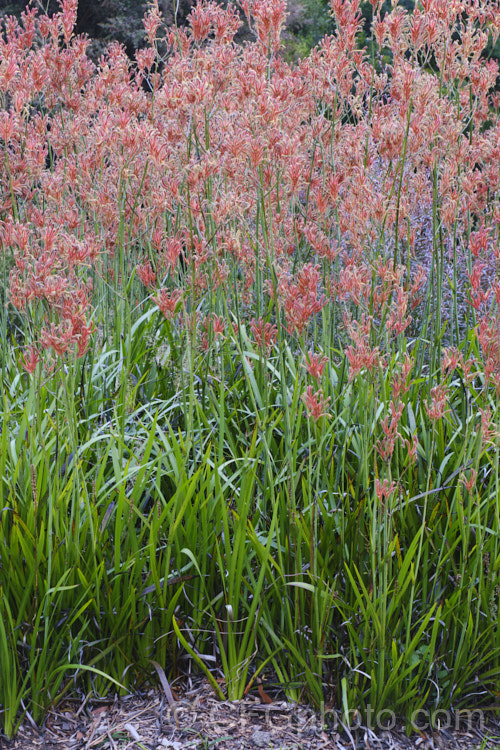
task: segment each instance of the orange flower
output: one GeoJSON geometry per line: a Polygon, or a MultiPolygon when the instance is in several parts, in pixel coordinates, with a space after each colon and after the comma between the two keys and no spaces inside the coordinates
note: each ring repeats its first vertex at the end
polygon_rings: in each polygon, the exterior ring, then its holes
{"type": "Polygon", "coordinates": [[[316,422],[323,416],[327,415],[328,402],[332,399],[329,397],[325,399],[322,389],[314,392],[312,386],[309,385],[306,389],[305,393],[302,394],[301,398],[306,407],[309,416],[316,422]]]}

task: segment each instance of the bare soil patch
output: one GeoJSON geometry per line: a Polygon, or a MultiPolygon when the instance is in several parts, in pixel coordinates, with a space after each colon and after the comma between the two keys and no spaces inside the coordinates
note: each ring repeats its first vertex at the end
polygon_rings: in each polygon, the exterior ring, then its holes
{"type": "Polygon", "coordinates": [[[35,727],[26,719],[15,738],[9,742],[0,736],[0,750],[221,750],[361,750],[404,750],[411,747],[426,750],[446,748],[461,750],[500,748],[500,722],[489,720],[486,725],[470,726],[462,730],[443,729],[439,732],[422,732],[408,737],[402,725],[387,731],[374,732],[362,726],[348,734],[340,725],[329,725],[310,708],[270,697],[263,689],[239,702],[219,701],[209,684],[201,679],[189,680],[174,702],[156,689],[147,693],[106,700],[87,699],[82,702],[68,701],[49,713],[42,727],[35,727]]]}

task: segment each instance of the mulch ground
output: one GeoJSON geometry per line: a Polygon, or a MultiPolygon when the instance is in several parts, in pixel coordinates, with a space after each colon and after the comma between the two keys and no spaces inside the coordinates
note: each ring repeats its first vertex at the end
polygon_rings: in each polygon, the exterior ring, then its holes
{"type": "Polygon", "coordinates": [[[82,702],[66,702],[48,714],[42,727],[35,727],[26,719],[14,739],[9,742],[0,735],[0,750],[188,750],[338,750],[405,750],[410,747],[425,750],[447,748],[461,750],[500,748],[500,721],[489,720],[485,725],[469,726],[463,729],[443,729],[438,732],[422,732],[408,737],[403,726],[397,726],[388,731],[374,731],[361,727],[347,732],[336,722],[327,724],[308,707],[269,698],[263,690],[238,702],[219,701],[208,683],[198,679],[190,682],[176,698],[156,691],[112,700],[86,700],[82,702]]]}

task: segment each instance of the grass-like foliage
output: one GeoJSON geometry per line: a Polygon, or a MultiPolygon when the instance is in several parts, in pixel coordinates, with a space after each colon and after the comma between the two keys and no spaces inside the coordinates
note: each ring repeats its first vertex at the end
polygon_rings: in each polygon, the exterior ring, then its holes
{"type": "Polygon", "coordinates": [[[149,44],[131,63],[116,44],[95,68],[86,56],[86,39],[74,37],[75,0],[65,0],[52,19],[28,10],[20,23],[7,19],[0,41],[0,177],[2,429],[0,439],[0,725],[9,737],[26,711],[39,723],[48,707],[72,691],[128,690],[162,670],[173,679],[193,661],[222,697],[240,699],[265,669],[276,675],[290,698],[338,708],[344,719],[389,707],[407,717],[419,707],[455,709],[491,705],[500,688],[499,569],[500,216],[498,67],[480,54],[499,37],[500,16],[494,0],[425,0],[410,14],[396,3],[384,14],[374,0],[370,45],[357,48],[361,22],[357,0],[331,0],[336,30],[299,63],[288,66],[279,56],[284,0],[248,0],[242,3],[256,40],[239,46],[232,41],[240,22],[236,10],[203,1],[193,10],[188,30],[162,28],[155,4],[144,19],[149,44]]]}

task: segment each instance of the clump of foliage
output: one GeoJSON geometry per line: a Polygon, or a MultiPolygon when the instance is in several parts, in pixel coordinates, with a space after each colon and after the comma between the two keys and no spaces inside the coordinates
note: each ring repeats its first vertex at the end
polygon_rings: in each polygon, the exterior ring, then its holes
{"type": "Polygon", "coordinates": [[[242,4],[253,39],[236,45],[239,11],[203,1],[192,11],[186,28],[163,27],[158,6],[152,3],[144,19],[147,43],[131,60],[117,43],[94,65],[87,55],[88,40],[75,34],[76,0],[66,0],[52,17],[32,10],[4,23],[0,44],[0,178],[2,430],[0,436],[0,722],[10,737],[26,710],[35,722],[69,691],[131,690],[147,674],[178,675],[189,659],[205,673],[219,695],[239,700],[269,668],[290,698],[335,706],[344,721],[390,708],[412,722],[415,710],[489,704],[500,688],[499,594],[500,236],[498,65],[481,55],[500,33],[496,3],[432,0],[412,13],[395,3],[384,16],[375,2],[368,50],[359,45],[364,23],[358,0],[331,0],[335,28],[302,61],[288,65],[280,55],[286,8],[282,0],[248,0],[242,4]]]}

